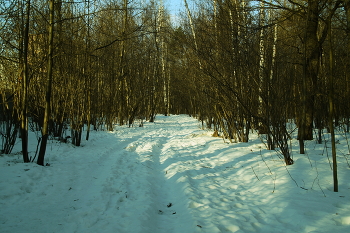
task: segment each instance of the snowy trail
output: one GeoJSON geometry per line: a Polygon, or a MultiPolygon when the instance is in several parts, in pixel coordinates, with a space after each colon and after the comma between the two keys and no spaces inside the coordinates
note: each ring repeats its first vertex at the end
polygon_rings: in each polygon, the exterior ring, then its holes
{"type": "MultiPolygon", "coordinates": [[[[26,164],[21,163],[20,144],[16,144],[13,155],[0,157],[0,233],[33,233],[62,232],[93,233],[97,232],[138,233],[168,233],[275,232],[350,232],[350,186],[345,178],[350,176],[350,170],[343,155],[339,157],[339,193],[332,192],[332,178],[324,146],[308,144],[310,153],[306,156],[294,155],[295,164],[286,168],[275,151],[267,151],[256,135],[252,134],[250,143],[225,143],[222,138],[211,137],[212,132],[199,129],[196,119],[182,115],[168,117],[158,116],[155,123],[145,123],[144,127],[129,128],[117,126],[115,132],[99,131],[92,132],[91,139],[80,147],[50,141],[45,161],[52,165],[44,167],[32,163],[26,164]]],[[[344,137],[339,136],[338,148],[345,156],[347,148],[344,137]]],[[[37,145],[35,140],[30,142],[32,155],[37,145]]],[[[292,147],[297,148],[295,139],[292,147]]]]}
{"type": "Polygon", "coordinates": [[[151,227],[148,229],[143,229],[147,232],[194,232],[194,223],[188,209],[188,203],[186,198],[182,192],[182,186],[177,183],[176,181],[167,179],[166,174],[165,165],[162,163],[161,158],[167,145],[172,143],[173,138],[182,132],[177,127],[177,131],[172,131],[165,128],[170,124],[168,123],[180,125],[180,123],[176,122],[167,122],[166,126],[163,122],[153,124],[152,131],[147,130],[148,134],[143,136],[136,142],[132,142],[128,148],[130,148],[137,153],[141,161],[149,170],[149,181],[152,192],[151,199],[152,204],[149,210],[149,218],[147,221],[153,224],[147,224],[151,227]]]}
{"type": "MultiPolygon", "coordinates": [[[[35,164],[22,164],[19,157],[8,164],[14,163],[26,171],[18,182],[21,190],[25,190],[25,200],[16,203],[17,207],[13,213],[20,222],[7,216],[3,217],[6,224],[5,232],[28,232],[27,225],[37,225],[42,227],[31,232],[97,232],[125,232],[187,232],[193,224],[187,206],[186,198],[182,195],[178,184],[166,179],[164,167],[160,162],[162,151],[168,140],[179,132],[166,130],[167,125],[163,122],[151,124],[149,128],[123,128],[106,136],[105,132],[96,135],[82,147],[78,148],[62,143],[56,151],[49,151],[50,167],[42,167],[35,164]],[[25,209],[36,210],[29,216],[25,209]],[[73,152],[76,148],[80,150],[78,155],[73,152]],[[43,185],[36,183],[36,180],[40,181],[43,185]],[[58,152],[59,156],[54,155],[58,152]]],[[[13,206],[7,205],[8,209],[2,212],[9,214],[13,206]]]]}

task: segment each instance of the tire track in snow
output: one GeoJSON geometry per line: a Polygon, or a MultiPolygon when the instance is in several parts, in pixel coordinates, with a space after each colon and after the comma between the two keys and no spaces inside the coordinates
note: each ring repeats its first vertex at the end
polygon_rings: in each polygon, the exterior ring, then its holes
{"type": "Polygon", "coordinates": [[[122,199],[125,194],[122,191],[121,187],[117,187],[116,184],[117,179],[122,179],[125,177],[119,177],[116,171],[118,164],[123,164],[123,161],[117,157],[115,151],[119,151],[119,144],[114,140],[106,150],[96,156],[94,160],[90,161],[83,167],[79,167],[79,175],[74,175],[79,178],[73,183],[70,191],[70,195],[74,200],[73,207],[74,211],[67,220],[68,223],[75,225],[76,232],[90,232],[86,230],[97,228],[107,230],[117,230],[118,228],[115,217],[113,217],[114,213],[117,209],[117,202],[122,199]],[[85,195],[79,196],[75,195],[75,190],[78,194],[82,193],[82,190],[85,190],[85,195]]]}
{"type": "MultiPolygon", "coordinates": [[[[104,190],[105,187],[110,185],[114,175],[113,170],[115,163],[111,163],[114,152],[119,146],[115,143],[110,143],[116,141],[116,137],[109,137],[105,138],[96,138],[91,140],[91,144],[79,148],[83,154],[75,154],[74,147],[65,144],[57,157],[60,161],[52,160],[50,167],[44,167],[32,165],[28,171],[22,175],[29,181],[37,181],[32,183],[33,192],[29,191],[27,195],[31,200],[23,202],[21,209],[30,209],[35,210],[32,215],[22,216],[22,212],[18,213],[18,218],[23,220],[16,224],[15,229],[27,229],[24,232],[33,232],[24,226],[32,224],[41,225],[40,230],[35,232],[96,232],[92,229],[99,225],[99,229],[106,229],[103,223],[113,223],[108,227],[113,228],[117,225],[115,223],[106,221],[106,210],[110,207],[111,198],[114,194],[113,190],[104,190]],[[106,140],[110,146],[106,147],[102,150],[98,151],[92,149],[95,143],[104,145],[106,140]],[[38,219],[36,213],[45,213],[45,215],[38,219]],[[76,157],[72,160],[80,163],[72,163],[71,156],[76,157]],[[37,185],[38,179],[40,183],[46,185],[37,185]]],[[[19,230],[15,230],[12,232],[22,232],[19,230]]]]}
{"type": "MultiPolygon", "coordinates": [[[[151,195],[151,200],[152,204],[148,210],[148,215],[149,217],[143,225],[150,227],[143,232],[165,233],[186,232],[194,232],[194,222],[191,215],[188,210],[188,202],[186,196],[182,193],[183,187],[173,179],[168,179],[166,176],[165,164],[161,163],[161,158],[167,145],[172,139],[175,136],[173,131],[165,129],[170,123],[158,124],[156,123],[153,130],[141,138],[139,144],[135,150],[135,152],[139,154],[140,158],[144,159],[143,164],[151,170],[148,177],[152,192],[151,195]]],[[[180,132],[175,131],[176,134],[180,132]]]]}
{"type": "MultiPolygon", "coordinates": [[[[62,209],[62,215],[58,223],[57,232],[67,232],[73,229],[73,232],[93,232],[97,229],[102,232],[142,232],[142,226],[137,222],[147,218],[141,214],[148,208],[145,204],[144,195],[148,190],[149,184],[144,184],[138,178],[143,175],[142,173],[144,166],[141,165],[135,156],[131,156],[124,148],[132,141],[138,141],[140,134],[130,134],[120,138],[112,136],[95,140],[94,144],[105,145],[105,150],[99,152],[93,156],[89,155],[89,148],[86,148],[86,159],[74,169],[70,167],[62,167],[62,172],[72,174],[70,180],[64,183],[67,187],[62,195],[61,203],[67,203],[58,209],[62,209]],[[140,208],[134,209],[135,203],[140,208]],[[138,193],[132,193],[138,189],[138,193]]],[[[48,206],[54,210],[58,207],[48,206]]]]}

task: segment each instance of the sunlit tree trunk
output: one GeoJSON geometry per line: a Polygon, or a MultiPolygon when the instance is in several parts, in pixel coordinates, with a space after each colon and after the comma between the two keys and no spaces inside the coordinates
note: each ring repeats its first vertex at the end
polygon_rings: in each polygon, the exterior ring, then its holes
{"type": "Polygon", "coordinates": [[[48,127],[50,116],[50,112],[51,94],[52,90],[53,68],[53,54],[54,46],[53,42],[54,34],[54,6],[55,0],[50,0],[49,3],[49,15],[50,13],[49,22],[49,46],[48,50],[47,73],[46,87],[45,96],[45,108],[43,125],[42,130],[42,138],[38,157],[37,164],[40,165],[44,165],[44,159],[46,151],[47,142],[49,134],[48,127]]]}
{"type": "Polygon", "coordinates": [[[265,119],[265,122],[263,122],[259,121],[259,133],[263,134],[267,134],[267,137],[269,137],[269,122],[267,118],[268,118],[268,111],[266,103],[267,100],[263,101],[263,95],[266,99],[266,88],[264,87],[268,86],[266,77],[265,73],[266,67],[265,69],[266,64],[265,47],[265,27],[264,29],[265,23],[265,5],[264,1],[260,1],[259,20],[259,67],[258,72],[259,78],[258,83],[259,87],[258,108],[258,115],[263,119],[265,119]]]}
{"type": "Polygon", "coordinates": [[[22,96],[22,102],[21,111],[22,109],[21,118],[21,133],[22,145],[23,161],[26,163],[31,161],[29,161],[28,150],[28,128],[27,105],[27,93],[29,76],[28,57],[29,34],[29,30],[30,10],[30,4],[31,4],[30,0],[27,0],[26,7],[25,24],[24,28],[23,43],[23,63],[22,96]]]}
{"type": "Polygon", "coordinates": [[[87,62],[87,76],[86,74],[87,79],[86,83],[87,87],[86,86],[87,92],[86,90],[87,100],[87,125],[86,140],[89,140],[91,124],[91,95],[92,95],[91,91],[92,87],[91,80],[92,79],[91,74],[91,62],[90,55],[88,51],[90,50],[90,26],[91,28],[90,21],[90,0],[87,0],[87,18],[88,16],[87,25],[87,33],[85,57],[87,57],[85,59],[87,62]]]}
{"type": "Polygon", "coordinates": [[[127,33],[128,27],[128,0],[124,0],[123,5],[124,15],[123,20],[122,39],[120,48],[119,61],[119,81],[118,86],[119,84],[120,95],[118,100],[119,102],[118,116],[119,120],[119,125],[123,125],[124,124],[125,116],[126,109],[128,108],[127,103],[127,95],[128,95],[127,91],[126,70],[125,71],[126,65],[126,61],[125,57],[126,53],[127,33]]]}
{"type": "Polygon", "coordinates": [[[259,115],[262,115],[264,111],[263,108],[263,103],[262,96],[264,83],[265,59],[265,50],[264,31],[265,31],[263,27],[265,23],[265,16],[264,1],[261,1],[260,4],[259,20],[259,24],[260,28],[259,27],[260,32],[259,41],[259,115]]]}
{"type": "Polygon", "coordinates": [[[167,50],[165,42],[165,36],[163,32],[162,31],[165,25],[165,21],[164,8],[163,1],[160,1],[157,18],[158,23],[157,24],[157,32],[156,43],[157,43],[160,50],[159,54],[161,63],[161,75],[163,82],[163,93],[164,113],[165,117],[169,114],[168,109],[169,102],[168,95],[168,78],[166,68],[166,58],[167,50]]]}
{"type": "MultiPolygon", "coordinates": [[[[278,25],[279,24],[275,23],[274,28],[273,44],[272,49],[272,53],[271,64],[269,82],[267,89],[267,100],[268,102],[266,106],[267,118],[267,126],[270,127],[271,123],[272,114],[271,97],[270,83],[273,83],[274,74],[274,70],[275,66],[277,49],[276,48],[278,32],[278,25]]],[[[267,140],[268,148],[269,150],[273,150],[275,149],[273,137],[269,129],[267,132],[267,140]]],[[[282,131],[283,133],[286,131],[282,131]]],[[[287,120],[285,119],[284,119],[282,120],[287,120]]]]}
{"type": "MultiPolygon", "coordinates": [[[[191,13],[191,12],[188,5],[187,0],[184,0],[184,2],[187,14],[190,24],[191,31],[194,42],[196,53],[198,53],[198,46],[197,41],[196,34],[194,26],[193,19],[191,13]]],[[[201,62],[199,59],[198,62],[201,69],[202,67],[201,62]]]]}

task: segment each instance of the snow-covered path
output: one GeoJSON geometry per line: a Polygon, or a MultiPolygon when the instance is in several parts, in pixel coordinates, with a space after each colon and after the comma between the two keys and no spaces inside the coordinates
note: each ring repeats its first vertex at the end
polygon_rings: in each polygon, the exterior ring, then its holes
{"type": "Polygon", "coordinates": [[[168,130],[169,122],[166,123],[161,121],[153,124],[153,130],[146,129],[147,133],[142,135],[138,140],[130,143],[126,148],[127,151],[135,153],[138,157],[140,162],[146,169],[143,173],[143,176],[147,176],[149,187],[147,187],[151,190],[150,199],[145,202],[151,204],[148,210],[145,214],[149,215],[147,221],[140,232],[193,232],[193,220],[187,208],[188,204],[182,190],[182,186],[174,180],[168,179],[167,180],[165,167],[161,160],[164,153],[163,148],[170,143],[171,144],[173,138],[178,136],[179,131],[168,130]]]}
{"type": "MultiPolygon", "coordinates": [[[[96,131],[92,132],[91,139],[80,147],[51,141],[47,153],[46,161],[51,166],[42,167],[35,164],[22,164],[21,159],[19,142],[15,147],[13,155],[0,157],[0,233],[94,232],[142,233],[243,232],[350,232],[350,185],[346,177],[350,177],[350,169],[345,161],[347,146],[340,135],[338,149],[345,155],[339,158],[339,175],[340,193],[332,193],[332,176],[325,151],[327,147],[309,142],[309,156],[302,156],[295,153],[295,165],[286,167],[275,151],[267,151],[256,135],[251,135],[251,143],[226,144],[222,138],[211,137],[212,132],[200,130],[195,119],[182,115],[168,117],[158,116],[155,123],[147,123],[142,127],[129,128],[116,126],[116,132],[96,131]]],[[[36,140],[32,137],[31,148],[31,156],[36,148],[36,140]]],[[[293,147],[297,148],[293,139],[293,147]]]]}
{"type": "Polygon", "coordinates": [[[62,144],[52,141],[46,157],[51,166],[43,167],[33,164],[22,164],[20,155],[2,158],[1,179],[1,205],[0,220],[2,225],[0,232],[188,232],[194,224],[187,207],[188,204],[179,184],[172,180],[167,180],[164,168],[160,161],[163,152],[163,148],[172,137],[181,132],[166,129],[170,123],[161,122],[147,125],[142,128],[119,128],[115,133],[95,132],[89,142],[84,143],[83,147],[76,148],[69,144],[62,144]]]}

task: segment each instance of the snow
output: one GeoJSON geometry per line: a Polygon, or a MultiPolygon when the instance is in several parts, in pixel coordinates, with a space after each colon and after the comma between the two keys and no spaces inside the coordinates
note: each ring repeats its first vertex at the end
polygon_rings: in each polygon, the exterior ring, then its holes
{"type": "MultiPolygon", "coordinates": [[[[339,133],[337,138],[339,181],[339,192],[333,192],[333,178],[327,155],[331,156],[330,143],[318,144],[314,141],[307,142],[307,155],[298,154],[298,144],[294,138],[291,142],[295,164],[286,167],[276,151],[268,151],[256,134],[251,134],[250,143],[227,143],[223,138],[211,137],[212,131],[201,130],[197,120],[184,115],[174,116],[157,116],[155,123],[146,122],[143,127],[132,128],[116,126],[114,132],[102,131],[92,131],[88,142],[83,140],[81,148],[68,144],[50,140],[45,160],[50,166],[39,166],[34,163],[24,164],[20,153],[21,146],[19,141],[15,146],[13,154],[0,156],[0,233],[94,232],[114,232],[127,233],[150,232],[154,233],[235,232],[350,232],[350,184],[347,179],[350,175],[350,169],[347,161],[349,154],[346,135],[339,133]]],[[[35,154],[36,140],[34,134],[30,137],[30,155],[35,154]]]]}

